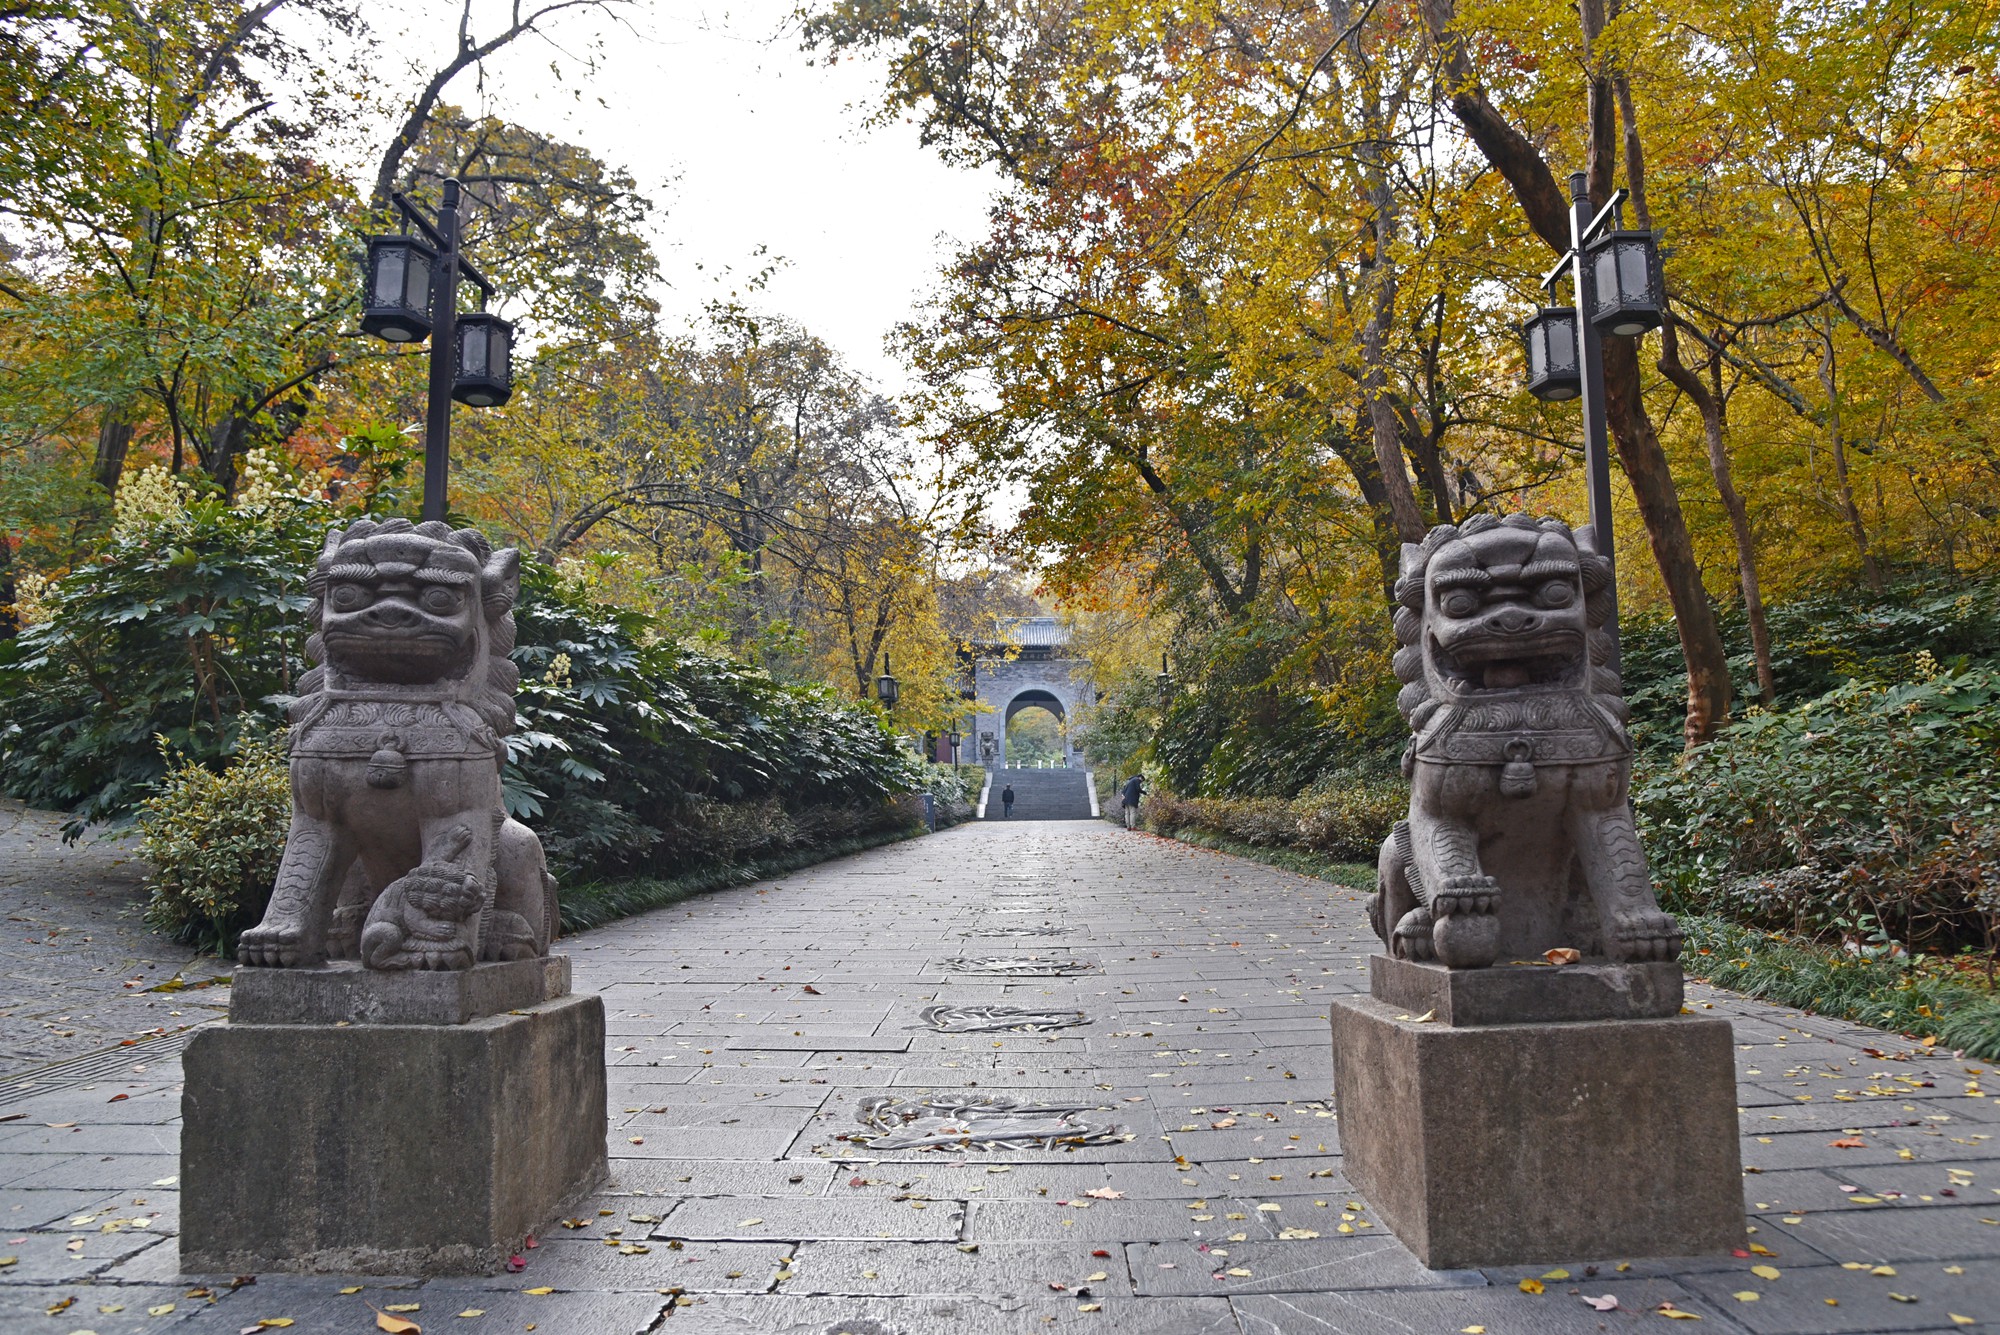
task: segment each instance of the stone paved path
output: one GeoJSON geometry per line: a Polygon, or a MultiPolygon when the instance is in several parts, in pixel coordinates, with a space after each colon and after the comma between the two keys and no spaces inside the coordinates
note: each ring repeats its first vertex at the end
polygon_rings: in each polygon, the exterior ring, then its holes
{"type": "Polygon", "coordinates": [[[227,964],[175,945],[148,930],[141,919],[143,870],[130,837],[65,845],[58,836],[63,817],[0,798],[0,1079],[63,1059],[99,1052],[130,1039],[137,1046],[226,1012],[228,991],[209,991],[208,981],[227,972],[227,964]]]}
{"type": "MultiPolygon", "coordinates": [[[[176,1273],[178,1068],[170,1061],[4,1091],[0,1118],[0,1274],[0,1331],[240,1331],[282,1317],[298,1332],[364,1332],[392,1304],[429,1331],[748,1332],[823,1335],[1001,1335],[1045,1331],[1207,1335],[1484,1331],[1502,1335],[1660,1328],[1659,1303],[1702,1317],[1706,1332],[1939,1331],[2000,1325],[2000,1107],[1976,1092],[1984,1070],[1876,1032],[1697,989],[1695,1000],[1736,1023],[1745,1139],[1747,1255],[1665,1263],[1592,1256],[1521,1271],[1429,1272],[1419,1268],[1342,1179],[1326,1046],[1326,1000],[1363,984],[1360,899],[1319,882],[1096,823],[983,823],[705,898],[570,941],[580,986],[603,992],[610,1016],[613,1189],[539,1243],[524,1274],[429,1283],[269,1276],[232,1290],[230,1278],[176,1273]],[[1060,1107],[1103,1142],[1081,1150],[869,1148],[862,1117],[873,1101],[929,1095],[1013,1098],[1060,1107]],[[933,1005],[1081,1011],[1088,1023],[1041,1033],[936,1032],[922,1018],[933,1005]],[[1081,972],[960,972],[952,960],[1030,958],[1081,972]],[[1596,1313],[1581,1296],[1616,1296],[1620,1310],[1596,1313]],[[1516,1284],[1560,1270],[1537,1297],[1516,1284]]],[[[897,1125],[905,1135],[999,1115],[1018,1131],[1059,1113],[960,1109],[897,1125]]]]}

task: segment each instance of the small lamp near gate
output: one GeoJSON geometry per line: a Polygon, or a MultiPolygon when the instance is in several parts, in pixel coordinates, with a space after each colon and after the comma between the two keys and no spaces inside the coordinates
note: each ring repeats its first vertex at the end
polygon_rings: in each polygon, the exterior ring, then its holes
{"type": "Polygon", "coordinates": [[[421,342],[431,332],[432,281],[438,253],[434,248],[412,235],[377,235],[368,237],[361,329],[394,344],[421,342]]]}
{"type": "Polygon", "coordinates": [[[1527,389],[1544,401],[1564,401],[1578,397],[1582,389],[1576,310],[1570,307],[1544,307],[1521,325],[1527,353],[1528,365],[1527,389]]]}
{"type": "Polygon", "coordinates": [[[513,330],[511,323],[484,310],[461,313],[457,318],[457,358],[451,398],[470,406],[481,408],[504,405],[511,396],[511,345],[513,330]]]}
{"type": "Polygon", "coordinates": [[[1602,333],[1635,337],[1661,325],[1663,320],[1664,294],[1659,250],[1654,232],[1610,229],[1585,246],[1585,259],[1591,270],[1592,284],[1590,318],[1602,333]]]}
{"type": "Polygon", "coordinates": [[[883,662],[883,673],[877,678],[876,685],[877,697],[884,707],[893,707],[899,696],[899,685],[892,672],[889,654],[885,650],[883,662]]]}

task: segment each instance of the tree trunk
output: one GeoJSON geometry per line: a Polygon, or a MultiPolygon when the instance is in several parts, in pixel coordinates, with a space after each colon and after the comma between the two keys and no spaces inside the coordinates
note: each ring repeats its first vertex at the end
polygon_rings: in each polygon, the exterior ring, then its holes
{"type": "Polygon", "coordinates": [[[1858,551],[1864,576],[1873,590],[1880,592],[1884,587],[1883,575],[1870,549],[1866,528],[1853,497],[1844,439],[1832,324],[1830,320],[1822,333],[1822,354],[1819,365],[1819,375],[1828,400],[1827,424],[1830,449],[1835,471],[1838,504],[1858,551]]]}
{"type": "Polygon", "coordinates": [[[1748,620],[1762,704],[1768,708],[1775,703],[1775,686],[1768,625],[1763,604],[1753,536],[1743,499],[1733,485],[1733,471],[1726,444],[1726,399],[1721,386],[1721,356],[1711,354],[1708,363],[1712,383],[1704,385],[1698,375],[1681,362],[1674,322],[1671,316],[1662,328],[1662,354],[1657,367],[1693,402],[1702,418],[1710,470],[1729,520],[1738,563],[1739,583],[1748,620]]]}
{"type": "Polygon", "coordinates": [[[106,410],[99,426],[93,477],[109,498],[115,498],[135,428],[129,407],[121,405],[106,410]]]}

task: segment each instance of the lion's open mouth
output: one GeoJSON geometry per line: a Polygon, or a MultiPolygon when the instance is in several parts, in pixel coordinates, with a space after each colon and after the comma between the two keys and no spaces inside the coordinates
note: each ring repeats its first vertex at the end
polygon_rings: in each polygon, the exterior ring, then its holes
{"type": "Polygon", "coordinates": [[[1458,693],[1488,692],[1539,687],[1572,687],[1581,680],[1583,651],[1582,636],[1568,630],[1538,635],[1528,640],[1504,636],[1463,637],[1448,649],[1431,638],[1432,662],[1458,693]]]}

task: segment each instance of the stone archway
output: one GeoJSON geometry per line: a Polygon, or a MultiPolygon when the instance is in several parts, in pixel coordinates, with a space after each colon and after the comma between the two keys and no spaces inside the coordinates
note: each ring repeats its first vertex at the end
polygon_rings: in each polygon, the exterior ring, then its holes
{"type": "MultiPolygon", "coordinates": [[[[1088,662],[1067,656],[1068,632],[1056,618],[1022,618],[999,627],[1007,639],[974,646],[966,694],[978,707],[966,728],[975,745],[965,759],[992,767],[1006,766],[1006,725],[1022,708],[1046,708],[1065,726],[1078,717],[1078,707],[1090,701],[1094,689],[1088,662]]],[[[1082,755],[1077,736],[1064,736],[1064,766],[1081,767],[1082,755]]]]}

